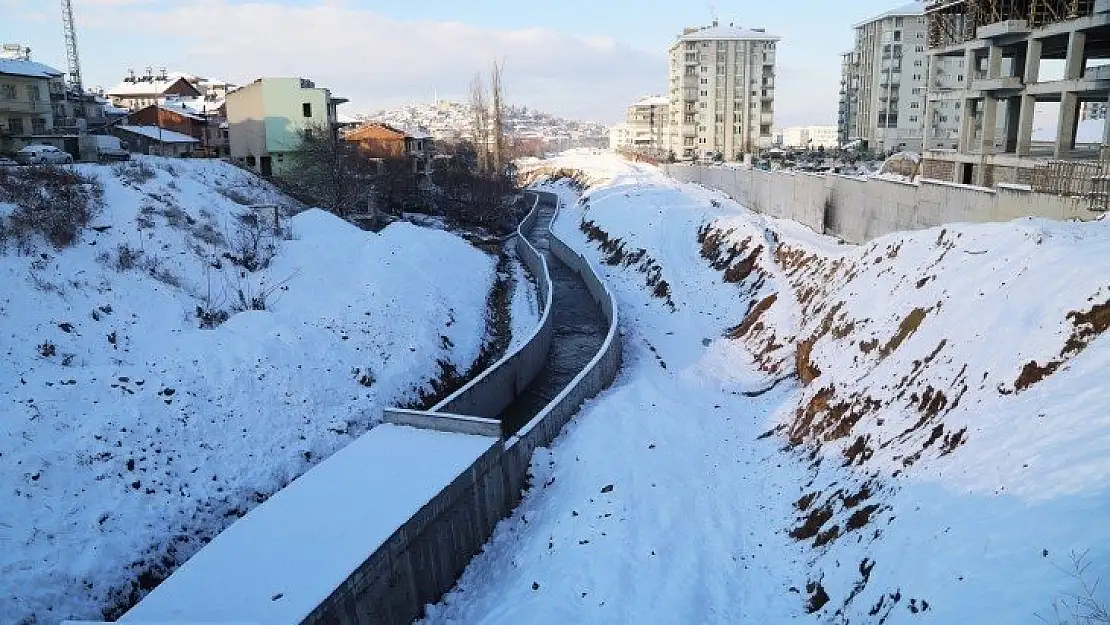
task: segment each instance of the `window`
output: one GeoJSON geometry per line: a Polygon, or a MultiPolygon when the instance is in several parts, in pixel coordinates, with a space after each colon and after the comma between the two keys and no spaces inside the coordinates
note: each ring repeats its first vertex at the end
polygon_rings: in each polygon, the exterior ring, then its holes
{"type": "Polygon", "coordinates": [[[918,53],[920,53],[924,52],[924,46],[919,45],[915,47],[915,51],[918,53]]]}
{"type": "Polygon", "coordinates": [[[14,117],[9,119],[9,131],[13,134],[18,135],[24,133],[23,119],[21,118],[14,117]]]}
{"type": "Polygon", "coordinates": [[[303,116],[306,118],[312,118],[312,107],[311,103],[303,103],[302,108],[303,116]]]}
{"type": "Polygon", "coordinates": [[[923,65],[923,61],[921,60],[915,60],[914,63],[914,67],[920,67],[923,65]]]}
{"type": "Polygon", "coordinates": [[[41,118],[36,118],[32,120],[32,132],[35,134],[44,134],[46,131],[46,124],[45,119],[41,118]]]}
{"type": "Polygon", "coordinates": [[[27,88],[28,98],[30,102],[37,102],[41,100],[41,96],[40,89],[38,85],[28,85],[27,88]]]}
{"type": "Polygon", "coordinates": [[[910,115],[909,120],[911,123],[919,121],[917,116],[911,116],[910,115]]]}
{"type": "Polygon", "coordinates": [[[898,42],[902,41],[901,40],[901,31],[895,30],[893,34],[893,41],[898,42]]]}
{"type": "Polygon", "coordinates": [[[246,163],[248,167],[252,167],[252,168],[256,166],[256,160],[255,156],[251,155],[246,157],[246,163]]]}
{"type": "Polygon", "coordinates": [[[913,109],[918,109],[919,107],[919,103],[917,102],[914,102],[910,103],[910,108],[913,109]]]}
{"type": "Polygon", "coordinates": [[[700,92],[700,96],[704,97],[708,95],[708,91],[707,90],[703,90],[701,91],[700,92]]]}
{"type": "Polygon", "coordinates": [[[8,100],[15,100],[17,97],[16,86],[9,84],[4,84],[0,89],[0,95],[3,99],[8,100]]]}

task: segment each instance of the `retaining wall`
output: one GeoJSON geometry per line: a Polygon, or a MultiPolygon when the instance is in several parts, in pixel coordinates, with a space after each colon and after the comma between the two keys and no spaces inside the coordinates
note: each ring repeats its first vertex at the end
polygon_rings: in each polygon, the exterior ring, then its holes
{"type": "MultiPolygon", "coordinates": [[[[550,444],[583,403],[611,384],[619,369],[621,357],[616,300],[591,264],[550,232],[550,252],[581,276],[609,323],[609,331],[598,353],[558,396],[511,439],[495,445],[400,528],[302,623],[316,625],[408,624],[420,616],[428,603],[436,602],[452,588],[472,557],[480,551],[501,519],[508,517],[522,498],[534,449],[550,444]]],[[[447,430],[476,427],[475,421],[445,412],[498,415],[507,392],[523,379],[533,380],[544,360],[528,375],[535,363],[531,357],[516,357],[522,352],[530,352],[546,354],[550,344],[551,283],[543,257],[524,241],[539,258],[543,276],[545,309],[539,330],[518,352],[503,359],[477,379],[421,417],[416,411],[387,411],[386,420],[408,420],[408,424],[447,430]],[[499,406],[496,410],[472,412],[456,406],[499,406]]],[[[535,223],[539,195],[530,222],[535,223]]]]}
{"type": "Polygon", "coordinates": [[[718,166],[665,165],[663,170],[678,181],[697,183],[723,192],[749,209],[775,217],[794,220],[818,232],[833,235],[852,243],[862,244],[874,238],[898,231],[922,229],[958,222],[1001,222],[1027,216],[1035,216],[1053,219],[1096,219],[1104,213],[1089,211],[1086,201],[1079,198],[1036,193],[1017,188],[987,188],[923,179],[917,184],[874,178],[864,179],[833,174],[819,175],[805,173],[718,166]]]}

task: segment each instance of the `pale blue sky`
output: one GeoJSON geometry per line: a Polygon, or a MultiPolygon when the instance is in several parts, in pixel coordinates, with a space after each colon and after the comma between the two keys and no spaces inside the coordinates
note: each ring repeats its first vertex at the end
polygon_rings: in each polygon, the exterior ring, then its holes
{"type": "MultiPolygon", "coordinates": [[[[347,112],[363,112],[407,102],[430,100],[436,90],[442,98],[463,99],[471,77],[497,57],[506,60],[506,90],[511,101],[566,115],[610,123],[622,118],[624,105],[644,94],[665,91],[667,49],[683,26],[708,24],[714,9],[722,22],[764,29],[783,38],[779,50],[776,125],[835,124],[840,52],[851,46],[852,24],[905,3],[901,0],[782,0],[775,2],[748,0],[559,0],[554,2],[476,0],[74,0],[85,83],[112,87],[132,68],[161,67],[244,83],[261,75],[307,77],[352,100],[347,112]]],[[[0,41],[27,44],[37,60],[65,69],[60,11],[57,0],[0,0],[0,41]]]]}

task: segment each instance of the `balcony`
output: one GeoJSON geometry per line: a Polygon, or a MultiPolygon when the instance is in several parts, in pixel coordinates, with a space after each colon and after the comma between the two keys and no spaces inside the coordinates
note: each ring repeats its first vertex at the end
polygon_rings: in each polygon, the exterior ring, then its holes
{"type": "Polygon", "coordinates": [[[34,115],[47,115],[52,113],[52,107],[50,102],[41,100],[37,101],[13,100],[6,100],[0,99],[0,113],[10,113],[34,115]]]}

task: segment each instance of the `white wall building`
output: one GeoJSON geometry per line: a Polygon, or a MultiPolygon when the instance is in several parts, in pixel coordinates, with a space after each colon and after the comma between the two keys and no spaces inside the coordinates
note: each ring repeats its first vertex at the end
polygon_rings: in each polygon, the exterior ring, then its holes
{"type": "Polygon", "coordinates": [[[827,149],[835,148],[838,144],[838,128],[834,126],[799,126],[795,127],[788,127],[781,129],[781,143],[783,147],[816,149],[822,146],[827,149]]]}
{"type": "Polygon", "coordinates": [[[629,140],[631,147],[639,150],[660,151],[665,149],[665,138],[669,130],[669,113],[670,99],[665,96],[648,96],[630,105],[627,110],[625,125],[630,135],[629,140]]]}
{"type": "Polygon", "coordinates": [[[610,149],[616,151],[632,146],[630,126],[626,123],[618,123],[610,128],[610,149]]]}
{"type": "Polygon", "coordinates": [[[928,62],[924,5],[920,2],[912,2],[855,25],[855,39],[853,51],[842,55],[840,139],[843,143],[863,139],[869,149],[883,152],[904,150],[920,152],[923,147],[928,62]]]}
{"type": "Polygon", "coordinates": [[[713,158],[719,155],[728,160],[738,160],[745,154],[771,146],[774,104],[776,43],[781,38],[767,34],[761,29],[746,29],[715,23],[711,26],[685,29],[669,50],[669,130],[666,135],[666,147],[682,160],[713,158]]]}

